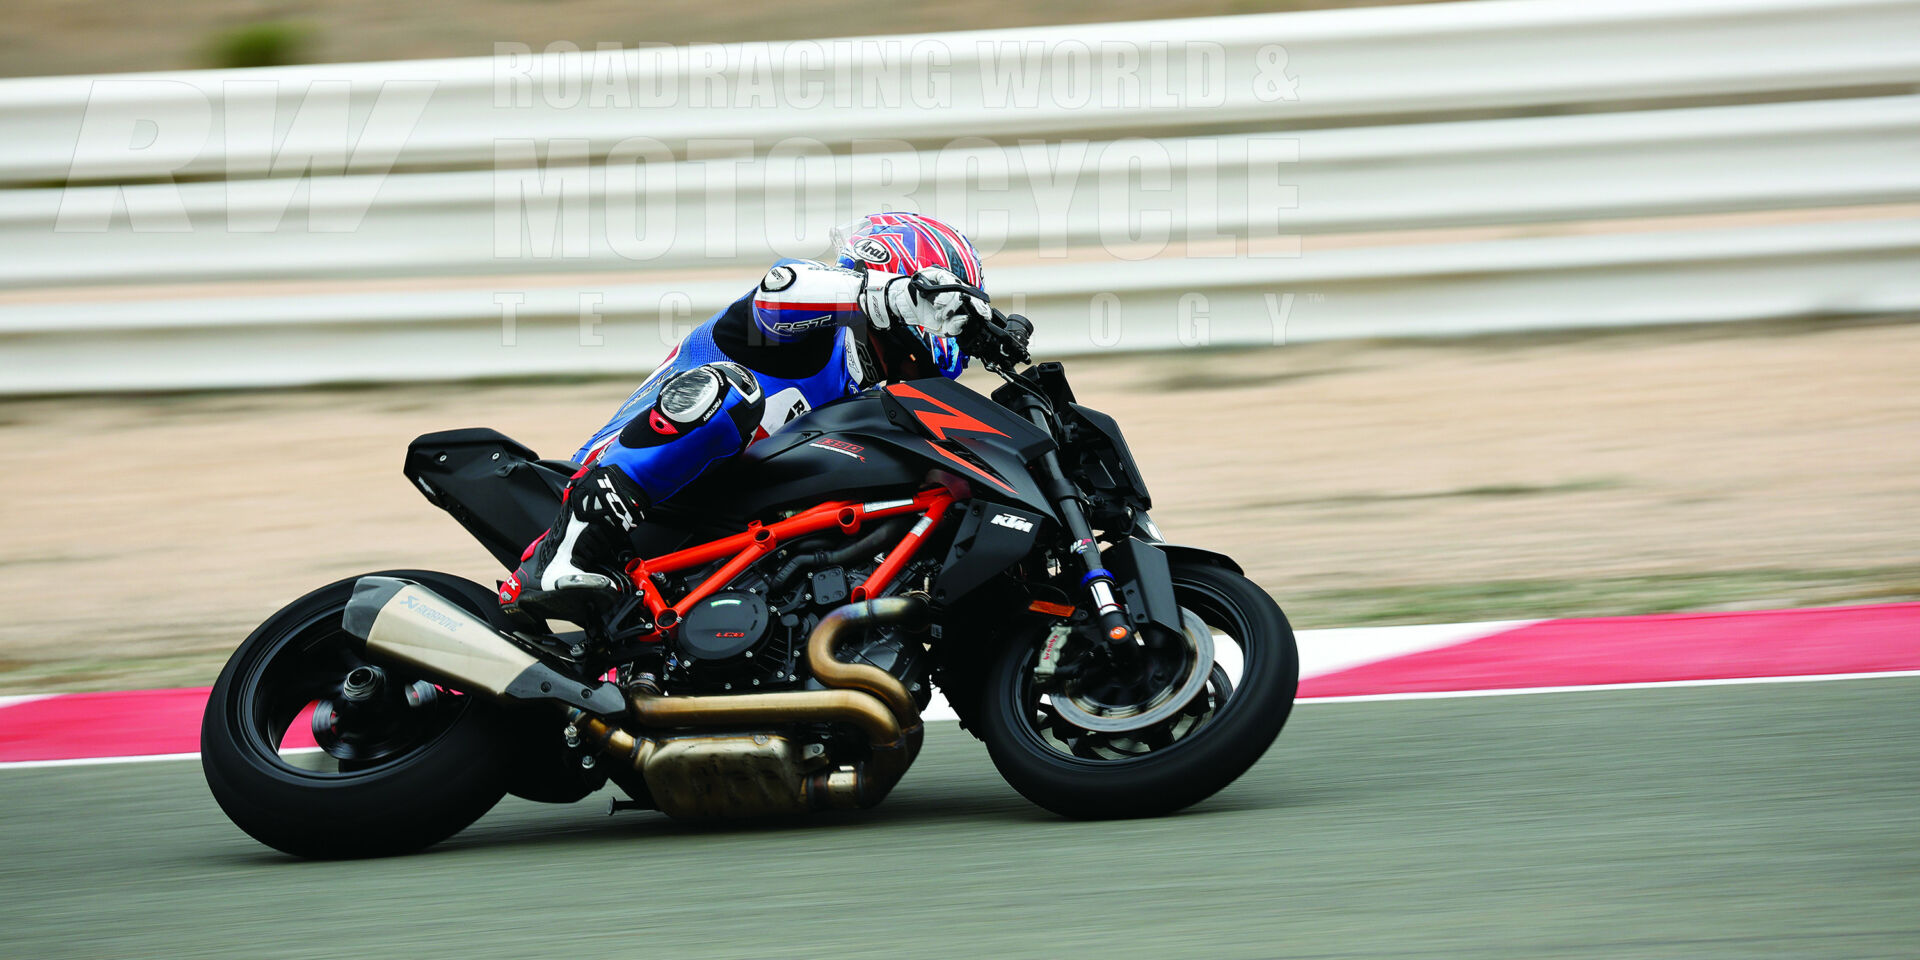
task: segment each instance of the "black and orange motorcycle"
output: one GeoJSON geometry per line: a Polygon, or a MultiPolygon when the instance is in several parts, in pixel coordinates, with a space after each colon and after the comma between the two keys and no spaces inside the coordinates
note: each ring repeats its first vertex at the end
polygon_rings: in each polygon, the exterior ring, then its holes
{"type": "MultiPolygon", "coordinates": [[[[271,616],[238,648],[212,691],[202,726],[203,767],[213,794],[234,823],[264,844],[304,857],[374,856],[420,849],[462,830],[509,793],[535,801],[573,803],[612,782],[638,805],[681,818],[749,817],[875,806],[916,759],[936,687],[1009,784],[1036,804],[1071,818],[1149,817],[1192,805],[1228,785],[1261,758],[1289,716],[1298,683],[1294,636],[1279,607],[1225,555],[1163,542],[1149,515],[1150,494],[1115,420],[1077,402],[1060,363],[1027,364],[1028,321],[997,312],[972,332],[967,349],[1006,382],[988,398],[943,377],[895,381],[802,415],[648,514],[620,601],[584,629],[514,622],[501,613],[492,588],[445,573],[396,569],[323,586],[271,616]]],[[[573,464],[545,459],[491,429],[426,434],[409,446],[403,472],[430,502],[451,514],[509,570],[553,515],[573,464]]]]}

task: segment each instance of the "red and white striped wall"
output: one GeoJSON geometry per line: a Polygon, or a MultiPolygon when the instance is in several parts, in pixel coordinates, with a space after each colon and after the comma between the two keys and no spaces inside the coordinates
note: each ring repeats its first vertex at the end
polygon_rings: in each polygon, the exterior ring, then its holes
{"type": "MultiPolygon", "coordinates": [[[[1920,603],[1810,609],[1315,630],[1299,631],[1303,702],[1501,695],[1637,687],[1829,680],[1920,674],[1920,603]]],[[[98,763],[194,756],[207,687],[0,698],[0,767],[98,763]]],[[[944,703],[936,701],[928,719],[952,718],[944,703]]]]}

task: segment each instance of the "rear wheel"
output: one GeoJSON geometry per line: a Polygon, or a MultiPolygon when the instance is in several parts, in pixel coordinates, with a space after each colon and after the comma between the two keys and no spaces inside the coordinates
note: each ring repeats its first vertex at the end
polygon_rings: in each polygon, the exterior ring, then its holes
{"type": "Polygon", "coordinates": [[[987,672],[978,725],[997,769],[1014,788],[1036,804],[1065,816],[1091,818],[1154,816],[1184,808],[1218,792],[1257,762],[1278,734],[1290,713],[1298,682],[1298,655],[1291,628],[1273,599],[1245,577],[1216,565],[1175,563],[1172,568],[1176,596],[1189,621],[1185,639],[1148,655],[1118,663],[1103,662],[1084,644],[1063,652],[1069,682],[1036,675],[1041,638],[1020,637],[1002,647],[987,672]]]}
{"type": "MultiPolygon", "coordinates": [[[[320,588],[277,612],[252,633],[232,657],[210,694],[201,732],[202,765],[212,794],[234,823],[257,840],[284,852],[310,858],[350,858],[404,853],[427,846],[462,830],[496,804],[505,792],[498,712],[487,702],[418,680],[399,667],[367,658],[363,642],[344,631],[340,619],[357,577],[320,588]]],[[[491,590],[457,577],[425,571],[394,571],[378,574],[417,581],[481,617],[495,601],[491,590]]]]}

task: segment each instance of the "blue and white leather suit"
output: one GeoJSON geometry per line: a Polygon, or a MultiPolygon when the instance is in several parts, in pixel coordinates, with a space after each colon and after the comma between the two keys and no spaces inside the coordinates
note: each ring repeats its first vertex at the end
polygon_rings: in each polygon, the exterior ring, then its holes
{"type": "MultiPolygon", "coordinates": [[[[863,271],[807,260],[780,260],[755,288],[692,330],[573,458],[583,465],[616,466],[639,486],[651,504],[667,500],[717,462],[733,456],[808,410],[861,391],[878,377],[861,346],[864,318],[858,298],[869,276],[863,271]]],[[[967,359],[950,337],[927,337],[935,366],[948,377],[958,377],[967,359]]]]}

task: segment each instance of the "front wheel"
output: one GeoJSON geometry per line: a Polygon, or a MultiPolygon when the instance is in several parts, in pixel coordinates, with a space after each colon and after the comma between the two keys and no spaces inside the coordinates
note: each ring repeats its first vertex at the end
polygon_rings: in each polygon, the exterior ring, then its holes
{"type": "MultiPolygon", "coordinates": [[[[341,618],[357,577],[323,587],[285,607],[257,628],[233,655],[211,692],[201,731],[202,766],[211,791],[232,822],[261,843],[300,857],[337,858],[389,855],[419,849],[457,833],[491,808],[505,794],[499,715],[487,702],[416,679],[397,666],[367,659],[363,643],[344,631],[341,618]]],[[[470,581],[427,571],[395,571],[381,574],[419,582],[482,617],[494,601],[492,591],[470,581]]]]}
{"type": "MultiPolygon", "coordinates": [[[[1009,784],[1037,805],[1071,818],[1149,817],[1177,811],[1215,794],[1256,763],[1281,730],[1291,710],[1298,683],[1298,656],[1293,633],[1278,605],[1255,584],[1233,571],[1212,565],[1175,563],[1171,566],[1176,596],[1189,621],[1185,640],[1123,669],[1113,664],[1083,665],[1067,683],[1036,673],[1041,643],[1034,637],[1010,638],[988,669],[978,726],[996,767],[1009,784]]],[[[1066,663],[1092,658],[1091,650],[1068,648],[1066,663]]]]}

